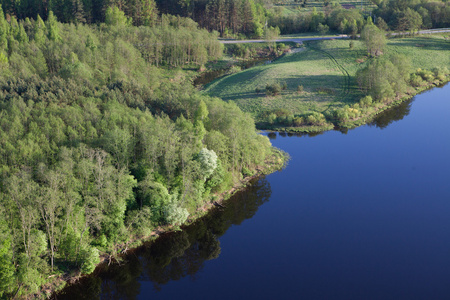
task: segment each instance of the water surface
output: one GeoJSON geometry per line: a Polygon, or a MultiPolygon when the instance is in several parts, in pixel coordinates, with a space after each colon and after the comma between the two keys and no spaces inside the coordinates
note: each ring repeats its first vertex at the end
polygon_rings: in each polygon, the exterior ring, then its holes
{"type": "Polygon", "coordinates": [[[254,185],[228,202],[225,210],[215,210],[205,218],[181,232],[166,235],[152,245],[140,249],[128,257],[128,263],[121,266],[103,267],[104,271],[83,280],[81,285],[71,286],[59,299],[267,299],[450,299],[450,83],[443,88],[437,88],[422,94],[381,116],[371,124],[344,133],[333,131],[314,136],[271,135],[272,143],[290,154],[291,159],[286,169],[256,181],[254,185]]]}

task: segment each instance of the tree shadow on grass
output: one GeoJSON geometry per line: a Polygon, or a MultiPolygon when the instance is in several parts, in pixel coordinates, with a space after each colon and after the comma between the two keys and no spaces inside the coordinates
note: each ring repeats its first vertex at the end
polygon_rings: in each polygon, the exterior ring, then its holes
{"type": "Polygon", "coordinates": [[[450,44],[448,41],[440,40],[429,38],[422,37],[418,37],[416,38],[408,38],[402,39],[400,38],[392,40],[392,46],[402,46],[416,48],[420,48],[426,50],[446,51],[450,50],[450,44]]]}
{"type": "MultiPolygon", "coordinates": [[[[304,92],[313,93],[326,94],[335,97],[340,97],[346,88],[351,94],[358,93],[353,81],[350,81],[350,86],[345,86],[346,84],[343,75],[298,75],[293,75],[291,76],[284,76],[267,82],[266,84],[277,82],[281,84],[286,83],[287,87],[287,91],[281,91],[281,96],[287,92],[291,94],[297,92],[298,86],[303,86],[304,92]]],[[[252,99],[266,96],[265,95],[265,83],[258,88],[262,91],[257,94],[255,90],[237,91],[233,92],[233,88],[229,87],[229,91],[222,95],[221,99],[225,101],[234,101],[240,99],[252,99]]]]}

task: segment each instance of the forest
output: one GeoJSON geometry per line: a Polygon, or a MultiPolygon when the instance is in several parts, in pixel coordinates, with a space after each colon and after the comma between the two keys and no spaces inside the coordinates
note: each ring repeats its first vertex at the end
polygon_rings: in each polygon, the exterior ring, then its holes
{"type": "Polygon", "coordinates": [[[310,11],[298,10],[292,13],[287,14],[281,7],[275,7],[268,12],[267,17],[269,26],[279,27],[282,34],[289,34],[303,32],[327,32],[328,30],[346,34],[355,35],[361,32],[364,26],[365,19],[371,17],[374,23],[381,29],[385,31],[409,31],[413,32],[419,29],[442,28],[450,26],[450,4],[448,1],[414,0],[373,0],[372,2],[375,6],[371,11],[365,11],[358,9],[346,9],[337,3],[332,1],[328,1],[323,10],[319,10],[315,7],[310,11]]]}
{"type": "Polygon", "coordinates": [[[168,14],[188,18],[195,21],[200,27],[211,31],[216,30],[222,37],[243,37],[252,38],[263,37],[267,28],[278,27],[283,35],[304,32],[325,32],[329,30],[352,35],[360,33],[364,25],[364,20],[370,16],[379,28],[386,31],[412,31],[422,28],[441,28],[450,26],[450,2],[443,0],[377,0],[365,1],[371,3],[370,9],[348,9],[343,7],[340,1],[316,1],[236,0],[79,0],[55,0],[51,1],[17,0],[0,0],[1,4],[6,15],[22,19],[28,18],[35,19],[39,16],[46,21],[51,11],[60,22],[67,23],[99,24],[106,21],[107,10],[112,7],[116,7],[128,17],[131,24],[138,26],[144,25],[151,26],[161,21],[160,15],[168,14]],[[311,5],[312,9],[306,8],[311,5]]]}
{"type": "Polygon", "coordinates": [[[0,214],[0,298],[35,294],[56,276],[91,273],[102,257],[116,256],[131,240],[149,236],[152,231],[163,225],[180,226],[192,214],[246,177],[263,168],[266,159],[274,153],[268,138],[257,134],[253,120],[235,105],[199,94],[192,85],[190,78],[182,68],[198,68],[208,60],[214,60],[222,55],[222,46],[217,40],[217,34],[201,29],[190,19],[165,15],[153,26],[133,26],[130,18],[115,6],[105,11],[105,23],[94,25],[79,23],[60,23],[51,11],[45,21],[41,17],[20,19],[0,12],[0,214]]]}
{"type": "MultiPolygon", "coordinates": [[[[272,147],[267,137],[257,134],[253,119],[234,104],[201,94],[192,85],[192,72],[203,69],[206,62],[219,60],[224,53],[217,37],[262,37],[267,26],[279,27],[282,33],[317,31],[325,28],[351,34],[362,31],[365,16],[358,10],[346,10],[331,2],[324,11],[301,12],[285,17],[269,0],[127,0],[123,1],[77,0],[31,1],[1,0],[0,19],[0,298],[35,296],[56,279],[91,273],[102,258],[115,257],[132,241],[147,237],[162,225],[177,228],[207,204],[214,201],[244,178],[262,171],[268,159],[282,160],[282,154],[272,147]]],[[[376,1],[375,25],[384,30],[415,30],[419,28],[450,26],[449,1],[376,1]]],[[[397,62],[381,61],[370,66],[379,73],[397,62]]],[[[383,93],[373,92],[373,99],[385,97],[383,93]]],[[[416,75],[418,83],[430,74],[416,75]]],[[[373,85],[367,78],[361,85],[373,85]]]]}

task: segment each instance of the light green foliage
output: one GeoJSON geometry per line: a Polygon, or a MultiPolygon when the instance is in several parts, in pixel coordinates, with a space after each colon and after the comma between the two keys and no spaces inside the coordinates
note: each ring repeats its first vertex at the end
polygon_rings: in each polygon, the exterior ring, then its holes
{"type": "Polygon", "coordinates": [[[195,113],[195,120],[199,120],[203,122],[206,121],[207,121],[208,113],[209,115],[208,109],[204,101],[202,100],[200,100],[198,107],[198,108],[195,113]]]}
{"type": "Polygon", "coordinates": [[[105,148],[115,159],[116,163],[119,168],[127,167],[131,156],[132,147],[134,143],[133,144],[133,139],[129,131],[115,127],[115,128],[106,132],[104,136],[104,144],[105,148]]]}
{"type": "Polygon", "coordinates": [[[217,168],[217,162],[218,158],[214,150],[208,150],[207,148],[203,148],[199,153],[198,155],[198,159],[200,163],[201,169],[201,173],[204,180],[208,179],[213,173],[216,168],[217,168]]]}
{"type": "Polygon", "coordinates": [[[177,226],[183,224],[187,219],[189,215],[189,214],[186,208],[180,207],[179,203],[174,199],[174,200],[170,201],[166,207],[166,222],[169,224],[177,226]]]}
{"type": "Polygon", "coordinates": [[[34,258],[33,260],[28,259],[23,253],[21,253],[18,260],[18,271],[17,269],[18,276],[18,280],[21,285],[20,294],[35,293],[39,291],[40,287],[45,281],[45,274],[47,270],[45,270],[45,263],[42,259],[38,258],[34,258]]]}
{"type": "Polygon", "coordinates": [[[29,246],[30,256],[34,257],[36,256],[40,256],[44,255],[47,250],[47,239],[46,235],[43,231],[34,229],[31,232],[29,240],[29,246]]]}
{"type": "MultiPolygon", "coordinates": [[[[48,35],[48,39],[52,41],[58,42],[62,41],[60,34],[57,20],[52,11],[50,11],[50,12],[47,19],[46,24],[48,35]]],[[[36,24],[39,26],[40,24],[41,23],[36,24]]]]}
{"type": "Polygon", "coordinates": [[[380,58],[372,59],[365,68],[359,71],[356,76],[361,89],[371,96],[374,99],[380,101],[387,99],[405,91],[407,86],[407,80],[409,76],[408,67],[404,70],[404,66],[397,65],[397,63],[402,63],[404,59],[394,56],[391,60],[380,58]]]}
{"type": "Polygon", "coordinates": [[[267,27],[265,30],[265,41],[271,45],[272,45],[272,48],[275,48],[275,41],[279,38],[280,30],[278,27],[267,27]]]}
{"type": "Polygon", "coordinates": [[[8,66],[8,57],[2,52],[0,52],[0,69],[2,69],[8,66]]]}
{"type": "Polygon", "coordinates": [[[11,248],[12,238],[6,223],[5,219],[4,210],[2,210],[0,205],[0,217],[1,215],[0,224],[0,298],[4,297],[6,293],[11,293],[15,287],[15,268],[13,264],[12,256],[13,252],[11,248]]]}
{"type": "Polygon", "coordinates": [[[42,45],[45,41],[45,34],[46,26],[39,14],[37,17],[33,29],[34,27],[34,40],[38,45],[42,45]]]}
{"type": "Polygon", "coordinates": [[[324,34],[328,33],[329,30],[329,26],[327,25],[323,25],[325,24],[320,23],[317,28],[317,31],[322,35],[326,35],[324,34]]]}
{"type": "Polygon", "coordinates": [[[120,10],[117,6],[111,6],[107,8],[105,16],[105,23],[110,26],[127,26],[131,25],[132,21],[132,19],[125,16],[124,12],[120,10]]]}
{"type": "Polygon", "coordinates": [[[361,107],[370,107],[372,105],[373,101],[372,97],[369,95],[361,99],[359,103],[361,107]]]}
{"type": "Polygon", "coordinates": [[[152,214],[150,206],[145,206],[140,209],[131,210],[128,214],[125,222],[129,230],[133,230],[137,236],[145,237],[150,235],[152,230],[154,229],[154,225],[152,222],[152,214]]]}
{"type": "Polygon", "coordinates": [[[373,57],[381,55],[386,44],[385,33],[379,29],[379,28],[372,24],[367,24],[364,28],[361,33],[361,38],[364,42],[366,46],[368,54],[373,57]]]}
{"type": "Polygon", "coordinates": [[[95,247],[87,246],[86,248],[82,249],[81,254],[81,273],[85,274],[89,274],[93,272],[96,266],[100,261],[99,255],[99,251],[95,247]]]}

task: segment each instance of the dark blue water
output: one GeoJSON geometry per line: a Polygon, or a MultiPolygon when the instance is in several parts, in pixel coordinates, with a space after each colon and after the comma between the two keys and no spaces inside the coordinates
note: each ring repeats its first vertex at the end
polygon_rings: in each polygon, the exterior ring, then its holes
{"type": "Polygon", "coordinates": [[[181,232],[164,236],[160,241],[138,250],[128,258],[128,263],[119,267],[103,267],[103,271],[66,290],[59,298],[186,299],[450,299],[450,83],[443,88],[437,88],[419,95],[415,99],[384,115],[371,124],[344,133],[333,131],[312,137],[272,136],[272,143],[290,154],[291,159],[286,169],[256,181],[253,186],[230,201],[224,211],[215,210],[203,220],[181,232]]]}

